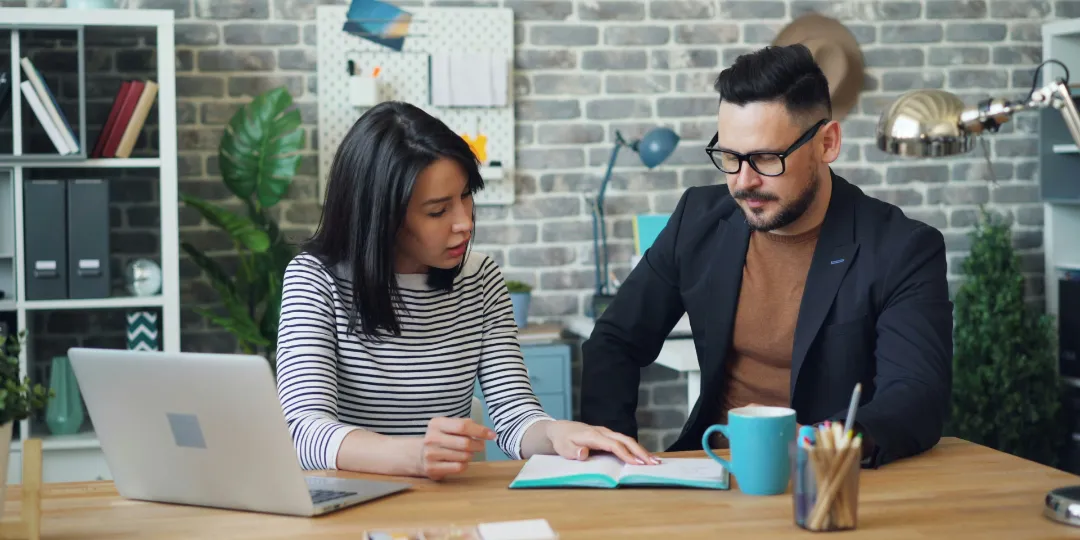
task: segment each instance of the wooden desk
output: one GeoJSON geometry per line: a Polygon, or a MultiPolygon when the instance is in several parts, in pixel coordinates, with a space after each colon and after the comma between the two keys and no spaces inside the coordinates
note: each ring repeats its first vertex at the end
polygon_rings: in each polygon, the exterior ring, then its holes
{"type": "MultiPolygon", "coordinates": [[[[421,480],[408,492],[317,518],[298,518],[121,500],[109,482],[53,484],[44,488],[42,538],[87,539],[165,538],[320,539],[339,538],[357,540],[366,528],[411,525],[472,524],[489,521],[546,518],[563,539],[676,538],[810,538],[814,535],[793,525],[791,496],[747,497],[735,489],[729,491],[629,489],[510,490],[506,489],[522,462],[475,463],[465,475],[440,484],[421,480]]],[[[1079,477],[961,441],[947,439],[929,453],[862,474],[858,531],[841,533],[836,538],[910,539],[917,538],[977,539],[998,538],[1080,538],[1080,529],[1050,521],[1041,515],[1046,490],[1080,482],[1079,477]]],[[[17,487],[10,488],[4,516],[13,517],[18,508],[17,487]]]]}

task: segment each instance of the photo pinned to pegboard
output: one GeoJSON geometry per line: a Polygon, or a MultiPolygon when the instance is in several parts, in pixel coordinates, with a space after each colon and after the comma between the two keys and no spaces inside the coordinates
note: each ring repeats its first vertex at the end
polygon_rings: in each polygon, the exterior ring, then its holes
{"type": "Polygon", "coordinates": [[[324,193],[328,173],[337,148],[346,133],[367,109],[382,101],[393,100],[406,101],[436,116],[466,140],[480,159],[485,188],[473,198],[478,205],[508,205],[514,203],[515,131],[512,74],[514,48],[513,13],[510,8],[473,7],[409,7],[410,22],[399,51],[345,31],[348,6],[318,6],[317,11],[317,48],[319,189],[324,193]],[[479,94],[474,91],[476,84],[469,85],[470,95],[455,89],[445,80],[447,66],[454,57],[486,58],[491,62],[494,81],[479,94]]]}

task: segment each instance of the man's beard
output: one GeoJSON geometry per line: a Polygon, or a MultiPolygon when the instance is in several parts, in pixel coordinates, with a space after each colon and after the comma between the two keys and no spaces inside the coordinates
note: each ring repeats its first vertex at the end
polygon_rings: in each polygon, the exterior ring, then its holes
{"type": "MultiPolygon", "coordinates": [[[[792,202],[781,207],[779,211],[769,221],[763,221],[756,219],[757,213],[752,209],[744,210],[745,220],[751,230],[763,232],[771,231],[785,227],[795,222],[806,212],[816,197],[819,184],[819,174],[816,169],[812,173],[809,183],[800,195],[792,202]]],[[[776,201],[780,199],[772,194],[740,190],[733,193],[734,199],[757,199],[769,201],[776,201]]]]}

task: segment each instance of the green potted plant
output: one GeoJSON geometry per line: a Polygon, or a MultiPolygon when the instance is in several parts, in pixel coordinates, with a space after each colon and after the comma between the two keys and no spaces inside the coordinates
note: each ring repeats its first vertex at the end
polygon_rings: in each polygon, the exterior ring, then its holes
{"type": "Polygon", "coordinates": [[[0,507],[3,503],[3,496],[7,482],[7,475],[14,424],[44,410],[49,399],[55,393],[40,384],[32,384],[29,377],[20,377],[19,359],[26,334],[24,330],[18,333],[6,336],[0,335],[0,444],[5,449],[0,451],[0,507]]]}
{"type": "Polygon", "coordinates": [[[305,138],[299,111],[291,107],[293,99],[285,87],[278,87],[255,97],[251,102],[235,111],[219,143],[219,160],[223,184],[240,202],[244,213],[238,213],[188,194],[179,195],[183,203],[198,210],[205,221],[227,232],[233,241],[239,265],[235,270],[227,270],[218,262],[188,242],[182,242],[181,247],[206,276],[220,298],[225,313],[203,308],[195,309],[213,324],[233,333],[244,353],[262,352],[274,368],[284,270],[297,251],[286,241],[272,215],[272,208],[285,197],[300,164],[305,138]]]}
{"type": "Polygon", "coordinates": [[[972,238],[971,251],[962,266],[964,280],[955,295],[955,308],[952,409],[945,433],[1051,466],[1058,464],[1065,434],[1062,410],[1063,387],[1057,373],[1057,347],[1052,321],[1048,316],[1034,312],[1025,303],[1024,276],[1011,242],[1011,223],[984,210],[972,238]]]}
{"type": "Polygon", "coordinates": [[[513,280],[508,280],[506,284],[513,306],[515,321],[519,328],[525,328],[528,323],[528,315],[531,299],[531,293],[532,287],[524,282],[513,280]]]}

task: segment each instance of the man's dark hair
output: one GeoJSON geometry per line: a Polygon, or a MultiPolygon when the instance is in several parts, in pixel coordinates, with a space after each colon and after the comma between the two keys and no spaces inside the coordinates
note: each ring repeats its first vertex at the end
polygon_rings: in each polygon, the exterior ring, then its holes
{"type": "Polygon", "coordinates": [[[781,101],[790,114],[812,124],[823,117],[831,118],[832,114],[828,82],[807,46],[799,44],[784,46],[769,46],[754,52],[740,55],[731,66],[721,71],[714,84],[714,88],[720,95],[720,99],[741,106],[754,102],[781,101]]]}

